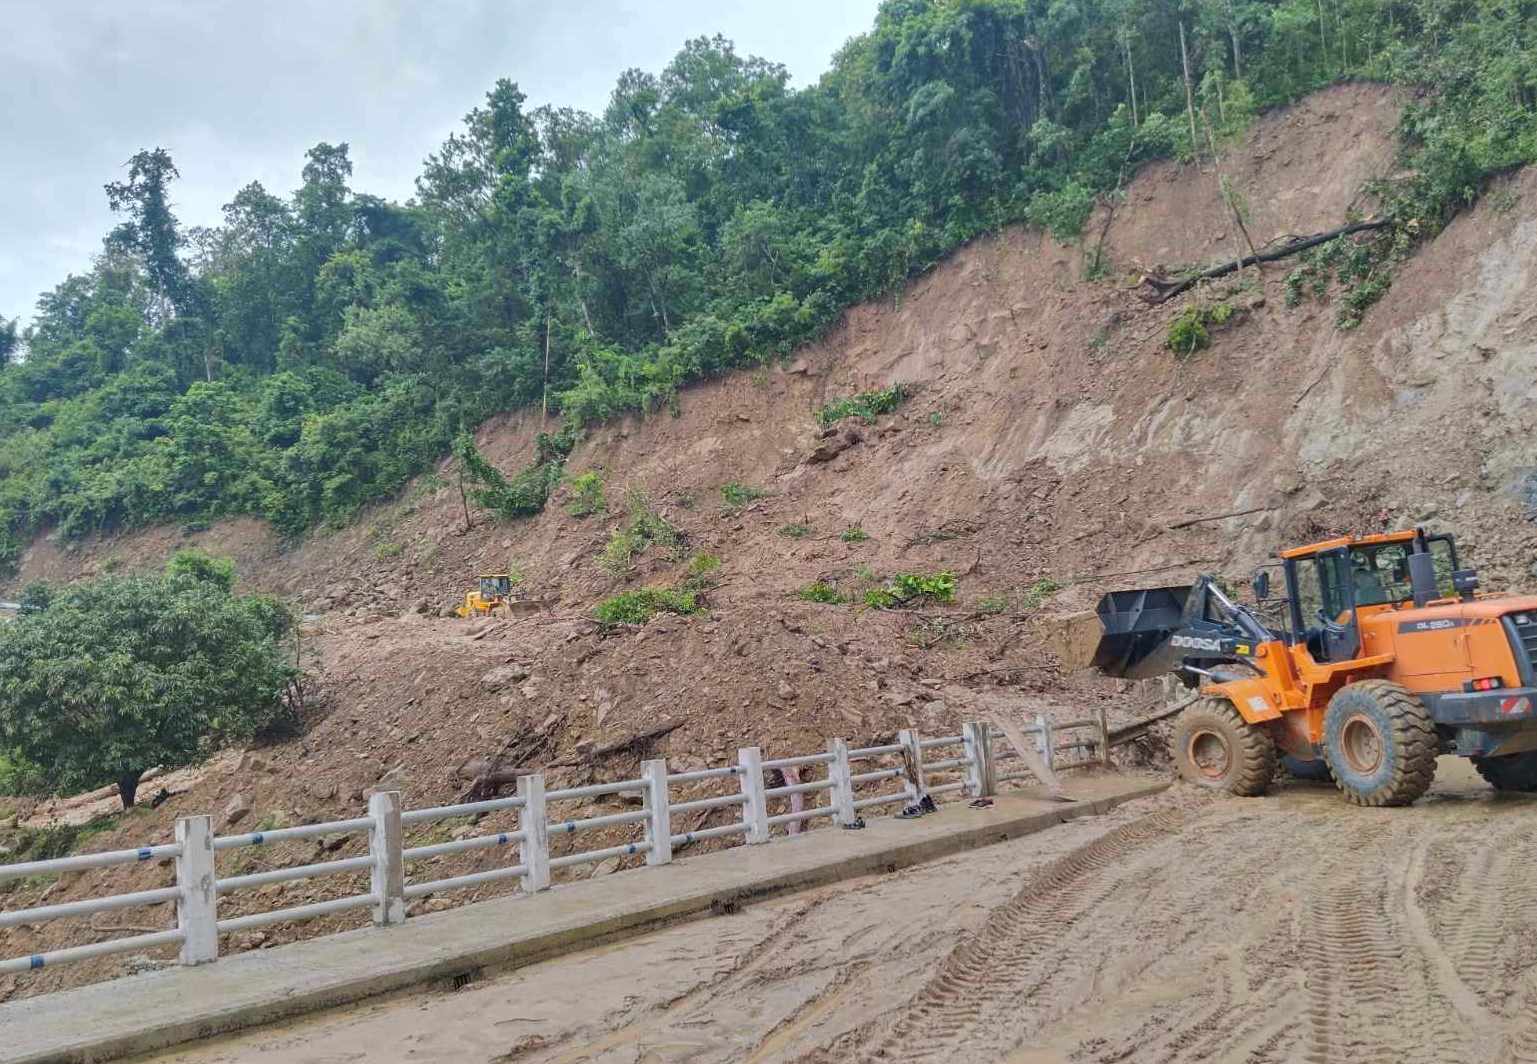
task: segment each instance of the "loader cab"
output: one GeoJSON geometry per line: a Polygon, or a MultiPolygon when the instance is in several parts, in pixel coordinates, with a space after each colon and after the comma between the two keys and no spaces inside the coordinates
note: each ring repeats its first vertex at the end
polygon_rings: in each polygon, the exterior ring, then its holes
{"type": "Polygon", "coordinates": [[[1340,662],[1361,655],[1360,616],[1456,596],[1463,588],[1467,574],[1459,570],[1455,540],[1449,535],[1429,536],[1419,529],[1361,537],[1344,537],[1281,553],[1289,595],[1293,641],[1304,643],[1315,662],[1340,662]]]}

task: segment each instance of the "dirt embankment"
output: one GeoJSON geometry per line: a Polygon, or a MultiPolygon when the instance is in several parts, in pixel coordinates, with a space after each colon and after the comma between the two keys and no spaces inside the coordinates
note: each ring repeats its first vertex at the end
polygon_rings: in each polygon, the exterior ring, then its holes
{"type": "MultiPolygon", "coordinates": [[[[590,752],[672,719],[680,728],[650,748],[684,765],[723,757],[751,741],[773,750],[818,748],[828,735],[875,739],[901,726],[944,728],[992,706],[1080,710],[1102,703],[1123,719],[1157,694],[1060,672],[1032,588],[1047,580],[1061,585],[1044,610],[1083,609],[1106,587],[1186,580],[1202,569],[1238,576],[1278,546],[1328,532],[1426,521],[1462,535],[1493,585],[1528,584],[1537,502],[1537,222],[1530,220],[1537,175],[1520,173],[1410,260],[1358,330],[1339,332],[1328,304],[1284,305],[1285,263],[1200,296],[1237,310],[1207,350],[1180,360],[1162,346],[1175,306],[1148,308],[1130,289],[1144,270],[1225,257],[1232,245],[1214,172],[1164,164],[1139,174],[1106,231],[1109,277],[1084,281],[1084,250],[1020,229],[975,242],[892,299],[852,309],[834,330],[787,362],[687,389],[674,416],[664,413],[596,429],[571,456],[569,472],[603,471],[610,513],[576,519],[558,503],[531,521],[464,529],[456,488],[434,475],[345,528],[286,548],[258,521],[226,521],[203,533],[151,530],[66,550],[46,539],[32,546],[16,584],[157,562],[183,543],[235,556],[249,585],[290,595],[316,616],[305,649],[317,677],[312,727],[303,737],[217,764],[157,809],[137,810],[91,843],[104,848],[167,835],[177,814],[219,812],[240,795],[251,825],[351,815],[369,787],[401,787],[412,806],[459,796],[458,765],[513,745],[572,777],[628,771],[640,749],[591,762],[590,752]],[[698,553],[721,559],[706,619],[661,618],[641,630],[604,631],[590,619],[593,603],[621,588],[677,580],[698,553]],[[891,572],[941,570],[957,573],[957,604],[913,613],[802,603],[792,592],[818,578],[858,591],[891,572]],[[512,562],[541,608],[489,629],[431,615],[460,597],[475,573],[512,562]],[[633,488],[687,537],[681,554],[649,550],[620,578],[596,564],[633,488]],[[898,382],[912,386],[908,402],[810,462],[819,442],[815,411],[830,400],[898,382]],[[726,507],[720,488],[734,482],[768,492],[742,507],[726,507]]],[[[1397,105],[1386,88],[1352,84],[1262,120],[1222,164],[1249,202],[1255,241],[1324,230],[1344,222],[1366,180],[1391,172],[1397,105]]],[[[160,882],[163,868],[86,874],[5,895],[6,907],[160,882]]],[[[528,461],[538,417],[518,413],[482,426],[480,445],[504,469],[528,461]]],[[[0,982],[0,997],[120,972],[121,960],[0,982]]],[[[90,933],[65,923],[0,937],[6,955],[76,942],[90,933]]],[[[345,925],[340,919],[241,938],[236,949],[345,925]]],[[[299,904],[323,886],[278,886],[248,904],[299,904]]],[[[443,873],[489,866],[486,856],[443,864],[443,873]]]]}

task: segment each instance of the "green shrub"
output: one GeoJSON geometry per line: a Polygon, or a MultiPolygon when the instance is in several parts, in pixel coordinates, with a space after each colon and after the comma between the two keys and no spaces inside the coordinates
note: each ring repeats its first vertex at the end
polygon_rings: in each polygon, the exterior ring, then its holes
{"type": "Polygon", "coordinates": [[[575,437],[567,431],[556,435],[541,433],[536,441],[536,461],[509,480],[482,456],[467,432],[455,439],[454,450],[459,459],[469,498],[477,504],[504,519],[534,516],[542,511],[551,491],[561,481],[565,459],[575,445],[575,437]]]}
{"type": "Polygon", "coordinates": [[[1071,180],[1061,190],[1038,192],[1030,201],[1025,212],[1026,221],[1049,230],[1056,239],[1066,241],[1078,236],[1094,207],[1095,191],[1071,180]]]}
{"type": "MultiPolygon", "coordinates": [[[[85,842],[93,836],[111,830],[117,826],[120,817],[113,815],[97,818],[83,824],[60,824],[43,828],[21,828],[13,841],[13,850],[5,856],[7,863],[36,862],[61,859],[77,853],[85,842]]],[[[0,883],[0,893],[6,893],[25,883],[36,883],[56,878],[52,875],[25,880],[13,879],[0,883]]]]}
{"type": "Polygon", "coordinates": [[[41,796],[47,794],[47,784],[42,770],[18,751],[0,751],[0,796],[41,796]]]}
{"type": "Polygon", "coordinates": [[[641,588],[616,595],[598,604],[594,612],[595,617],[604,624],[644,624],[659,612],[666,612],[681,615],[692,615],[701,609],[694,591],[662,588],[641,588]]]}
{"type": "Polygon", "coordinates": [[[654,545],[676,551],[683,545],[684,537],[682,531],[664,519],[653,509],[645,492],[639,488],[631,490],[627,498],[628,520],[625,526],[615,531],[599,555],[598,565],[615,576],[624,574],[632,567],[634,558],[654,545]]]}
{"type": "Polygon", "coordinates": [[[809,525],[802,523],[788,523],[781,526],[777,531],[779,535],[789,538],[798,539],[806,537],[812,530],[809,525]]]}
{"type": "Polygon", "coordinates": [[[1007,595],[989,595],[978,600],[977,607],[980,612],[992,614],[1004,613],[1008,608],[1009,601],[1007,595]]]}
{"type": "Polygon", "coordinates": [[[615,576],[621,576],[631,568],[635,556],[643,549],[639,544],[637,539],[626,530],[615,530],[599,555],[598,560],[599,567],[615,576]]]}
{"type": "Polygon", "coordinates": [[[895,384],[885,389],[874,390],[837,400],[822,407],[817,413],[817,419],[824,428],[848,417],[858,417],[867,423],[873,423],[879,415],[892,412],[910,396],[903,384],[895,384]]]}
{"type": "Polygon", "coordinates": [[[1178,356],[1185,357],[1209,346],[1210,340],[1201,308],[1189,303],[1169,325],[1166,341],[1166,347],[1178,356]]]}
{"type": "Polygon", "coordinates": [[[956,587],[955,575],[947,570],[932,574],[902,573],[894,575],[884,587],[870,589],[865,596],[866,605],[876,608],[890,608],[895,606],[929,602],[948,603],[953,601],[956,587]]]}
{"type": "Polygon", "coordinates": [[[840,535],[840,540],[846,543],[854,543],[867,541],[870,537],[861,526],[855,525],[844,530],[840,535]]]}
{"type": "Polygon", "coordinates": [[[828,604],[844,604],[852,600],[840,591],[834,584],[821,580],[817,580],[795,592],[798,598],[805,601],[828,604]]]}
{"type": "Polygon", "coordinates": [[[232,591],[235,583],[235,565],[232,559],[214,557],[195,549],[188,548],[176,551],[166,564],[165,571],[169,577],[206,584],[225,592],[232,591]]]}
{"type": "Polygon", "coordinates": [[[716,587],[719,582],[717,574],[721,566],[721,559],[713,554],[700,553],[690,559],[681,586],[687,591],[703,591],[716,587]]]}
{"type": "Polygon", "coordinates": [[[275,598],[232,594],[233,570],[209,559],[178,555],[161,575],[118,576],[74,584],[54,592],[44,608],[30,610],[0,628],[0,749],[40,768],[52,789],[68,791],[118,783],[124,807],[132,806],[139,777],[151,766],[180,767],[198,761],[222,745],[248,740],[293,721],[283,694],[296,675],[285,639],[295,624],[292,613],[275,598]]]}
{"type": "Polygon", "coordinates": [[[1061,589],[1062,585],[1048,577],[1038,581],[1025,591],[1020,600],[1020,608],[1024,610],[1032,610],[1038,608],[1052,595],[1061,589]]]}
{"type": "Polygon", "coordinates": [[[603,478],[600,472],[592,470],[573,477],[569,481],[571,494],[566,504],[567,512],[574,517],[584,517],[605,511],[607,507],[603,478]]]}
{"type": "Polygon", "coordinates": [[[765,497],[769,494],[766,490],[733,481],[724,485],[720,488],[726,511],[733,513],[738,512],[752,502],[765,497]]]}
{"type": "Polygon", "coordinates": [[[404,550],[404,546],[398,542],[387,540],[378,542],[374,549],[375,557],[380,560],[387,560],[400,556],[404,550]]]}

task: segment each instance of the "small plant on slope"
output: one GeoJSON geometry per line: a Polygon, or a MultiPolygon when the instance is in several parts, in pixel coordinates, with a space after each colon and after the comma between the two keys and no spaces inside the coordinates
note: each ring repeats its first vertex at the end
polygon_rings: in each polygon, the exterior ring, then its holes
{"type": "Polygon", "coordinates": [[[903,384],[894,384],[888,388],[869,391],[834,401],[822,407],[817,414],[817,419],[822,426],[827,427],[847,417],[858,417],[867,423],[873,423],[879,415],[892,412],[908,397],[908,391],[903,384]]]}
{"type": "Polygon", "coordinates": [[[852,600],[840,592],[834,584],[822,580],[818,580],[800,589],[796,593],[797,597],[805,601],[827,604],[845,604],[852,600]]]}
{"type": "Polygon", "coordinates": [[[570,483],[571,494],[566,505],[567,512],[574,517],[584,517],[605,511],[607,506],[602,475],[599,471],[592,470],[571,478],[570,483]]]}
{"type": "Polygon", "coordinates": [[[720,489],[727,513],[737,513],[752,502],[767,496],[768,492],[759,488],[733,481],[723,485],[720,489]]]}
{"type": "Polygon", "coordinates": [[[595,617],[604,624],[644,624],[658,613],[665,612],[686,616],[699,612],[701,608],[694,591],[663,588],[641,588],[616,595],[598,604],[594,611],[595,617]]]}
{"type": "Polygon", "coordinates": [[[872,589],[866,593],[865,604],[875,608],[884,608],[926,602],[948,603],[953,601],[956,587],[954,574],[947,570],[932,574],[901,573],[894,575],[885,587],[872,589]]]}

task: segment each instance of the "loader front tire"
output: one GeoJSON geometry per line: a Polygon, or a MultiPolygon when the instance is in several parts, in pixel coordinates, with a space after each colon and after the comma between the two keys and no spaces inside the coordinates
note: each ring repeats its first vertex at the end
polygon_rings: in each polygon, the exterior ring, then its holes
{"type": "Polygon", "coordinates": [[[1409,805],[1427,791],[1434,776],[1440,741],[1424,704],[1404,687],[1386,680],[1374,679],[1348,684],[1333,695],[1324,714],[1324,754],[1339,790],[1354,804],[1376,807],[1409,805]]]}
{"type": "Polygon", "coordinates": [[[1173,744],[1176,767],[1183,778],[1199,786],[1226,791],[1239,796],[1260,796],[1268,789],[1276,767],[1276,750],[1270,734],[1247,723],[1228,700],[1220,698],[1206,698],[1193,704],[1182,713],[1174,731],[1173,744]]]}

